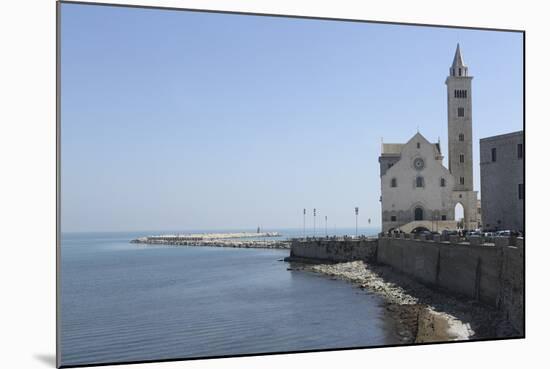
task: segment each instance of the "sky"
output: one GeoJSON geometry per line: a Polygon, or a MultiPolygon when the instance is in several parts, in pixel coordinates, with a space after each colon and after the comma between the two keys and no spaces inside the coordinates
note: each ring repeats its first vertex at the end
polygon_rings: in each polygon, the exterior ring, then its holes
{"type": "Polygon", "coordinates": [[[445,83],[458,41],[473,81],[474,188],[479,191],[479,138],[521,130],[523,126],[523,37],[521,33],[335,21],[98,6],[63,3],[61,7],[61,231],[103,231],[250,229],[302,228],[304,207],[307,211],[307,227],[312,226],[312,208],[317,208],[318,219],[327,215],[329,227],[355,227],[354,207],[360,207],[359,223],[364,227],[370,217],[373,226],[380,225],[380,183],[378,158],[382,142],[407,142],[418,130],[431,142],[441,139],[443,153],[447,157],[447,112],[445,83]]]}

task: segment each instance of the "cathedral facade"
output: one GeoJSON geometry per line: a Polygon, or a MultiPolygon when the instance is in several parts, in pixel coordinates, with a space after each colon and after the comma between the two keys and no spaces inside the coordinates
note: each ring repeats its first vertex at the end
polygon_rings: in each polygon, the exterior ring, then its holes
{"type": "Polygon", "coordinates": [[[419,132],[406,143],[396,144],[382,144],[382,151],[379,158],[381,183],[382,226],[383,233],[397,228],[407,232],[416,229],[427,229],[435,231],[460,228],[471,229],[478,228],[479,216],[477,192],[473,190],[472,125],[472,96],[471,91],[472,77],[468,73],[468,67],[464,64],[459,44],[446,80],[447,90],[448,122],[448,169],[444,166],[440,143],[431,143],[419,132]],[[462,206],[464,217],[459,225],[459,219],[455,219],[455,210],[456,206],[462,206]]]}

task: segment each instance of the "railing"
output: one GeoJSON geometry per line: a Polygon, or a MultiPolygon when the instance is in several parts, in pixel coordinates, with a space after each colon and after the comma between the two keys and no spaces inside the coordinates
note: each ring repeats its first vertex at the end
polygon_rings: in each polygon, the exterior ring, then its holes
{"type": "Polygon", "coordinates": [[[462,236],[455,234],[433,234],[427,233],[423,234],[403,233],[393,233],[389,234],[381,233],[378,238],[383,238],[406,239],[423,241],[446,242],[453,244],[485,245],[490,246],[498,245],[499,246],[514,246],[523,247],[524,243],[524,237],[508,236],[493,236],[489,237],[472,235],[468,236],[462,236]]]}
{"type": "Polygon", "coordinates": [[[291,238],[290,241],[295,242],[300,242],[323,241],[341,241],[339,242],[348,241],[357,241],[355,242],[363,241],[367,241],[376,240],[378,237],[361,235],[359,236],[336,236],[314,237],[301,237],[291,238]]]}

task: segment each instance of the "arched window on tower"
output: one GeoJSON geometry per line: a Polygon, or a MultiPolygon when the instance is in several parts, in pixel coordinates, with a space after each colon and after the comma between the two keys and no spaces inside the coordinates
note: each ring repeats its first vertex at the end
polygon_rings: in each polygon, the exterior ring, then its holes
{"type": "Polygon", "coordinates": [[[459,136],[459,141],[464,141],[464,134],[460,133],[459,136]]]}
{"type": "Polygon", "coordinates": [[[440,181],[440,185],[441,187],[445,187],[446,186],[446,182],[445,178],[441,178],[440,181]]]}
{"type": "Polygon", "coordinates": [[[396,178],[392,178],[391,181],[391,187],[395,188],[396,186],[397,188],[397,180],[396,178]]]}
{"type": "Polygon", "coordinates": [[[423,188],[424,186],[424,181],[422,176],[418,176],[417,178],[416,176],[416,187],[419,188],[423,188]]]}
{"type": "Polygon", "coordinates": [[[459,162],[462,163],[464,163],[465,159],[465,155],[464,154],[460,154],[459,158],[459,162]]]}

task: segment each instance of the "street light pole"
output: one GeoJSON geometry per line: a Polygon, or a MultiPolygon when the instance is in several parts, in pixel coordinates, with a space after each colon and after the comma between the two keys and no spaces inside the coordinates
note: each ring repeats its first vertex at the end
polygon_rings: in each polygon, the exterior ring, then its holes
{"type": "Polygon", "coordinates": [[[358,235],[358,219],[359,211],[359,207],[355,207],[356,223],[356,238],[358,235]]]}
{"type": "Polygon", "coordinates": [[[305,240],[306,236],[305,226],[306,222],[306,210],[304,207],[303,212],[303,237],[305,240]]]}
{"type": "Polygon", "coordinates": [[[313,238],[315,238],[316,224],[316,208],[314,208],[313,211],[314,220],[313,221],[313,238]]]}
{"type": "Polygon", "coordinates": [[[328,233],[327,226],[328,218],[325,214],[325,236],[328,237],[328,233]]]}

